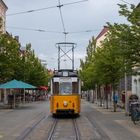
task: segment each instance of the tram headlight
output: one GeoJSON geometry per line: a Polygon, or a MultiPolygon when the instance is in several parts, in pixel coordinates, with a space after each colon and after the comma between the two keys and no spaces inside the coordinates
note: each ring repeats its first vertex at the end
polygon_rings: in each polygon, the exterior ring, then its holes
{"type": "Polygon", "coordinates": [[[63,105],[66,107],[68,104],[68,102],[67,101],[63,101],[63,105]]]}

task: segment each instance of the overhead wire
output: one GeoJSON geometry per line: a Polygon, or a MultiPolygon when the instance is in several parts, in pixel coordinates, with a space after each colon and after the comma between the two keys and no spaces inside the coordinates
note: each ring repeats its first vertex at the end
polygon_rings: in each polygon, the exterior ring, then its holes
{"type": "Polygon", "coordinates": [[[64,21],[62,13],[61,8],[63,5],[61,5],[60,0],[58,0],[58,4],[60,5],[56,6],[59,8],[60,16],[61,20],[64,33],[66,32],[64,21]]]}
{"type": "MultiPolygon", "coordinates": [[[[57,6],[59,9],[60,16],[63,29],[63,31],[65,38],[64,36],[65,39],[64,39],[66,43],[66,36],[67,35],[66,32],[64,21],[61,9],[63,5],[61,4],[60,0],[58,0],[58,6],[57,6]]],[[[66,53],[65,55],[66,49],[66,44],[65,45],[65,50],[63,50],[60,46],[60,50],[64,53],[64,60],[66,60],[66,56],[70,59],[71,59],[66,53]]],[[[61,56],[58,58],[61,59],[61,56]]],[[[66,67],[66,63],[65,61],[65,65],[66,67]]]]}
{"type": "Polygon", "coordinates": [[[7,16],[12,16],[17,15],[30,13],[40,11],[49,9],[58,7],[56,6],[52,6],[48,7],[42,8],[37,9],[29,10],[21,12],[13,13],[5,15],[7,16]]]}
{"type": "MultiPolygon", "coordinates": [[[[65,36],[65,41],[66,43],[66,38],[67,34],[71,33],[70,32],[66,32],[65,24],[64,21],[62,12],[61,8],[64,6],[70,5],[82,2],[89,1],[87,0],[82,0],[74,2],[69,3],[61,4],[60,0],[58,0],[58,4],[57,6],[53,6],[42,8],[30,10],[26,11],[20,12],[9,14],[6,16],[12,16],[22,14],[26,14],[39,11],[45,10],[58,7],[59,9],[60,16],[63,29],[63,33],[65,36]]],[[[59,32],[54,31],[50,31],[39,29],[27,28],[13,27],[15,29],[29,30],[41,32],[46,32],[57,33],[61,33],[59,32]]],[[[63,57],[63,55],[66,56],[71,60],[72,60],[67,53],[69,53],[70,50],[69,49],[66,53],[66,47],[65,45],[65,50],[64,52],[62,48],[61,50],[64,54],[60,57],[63,57]]],[[[90,32],[90,30],[85,31],[88,32],[90,32]]],[[[75,33],[77,32],[72,32],[75,33]]]]}
{"type": "MultiPolygon", "coordinates": [[[[57,6],[53,6],[41,8],[29,10],[15,13],[8,14],[5,16],[13,16],[23,14],[27,14],[40,11],[46,10],[58,7],[58,4],[57,6]]],[[[65,6],[69,5],[83,2],[87,1],[89,0],[82,0],[78,1],[69,3],[62,4],[61,6],[65,6]]],[[[60,5],[59,4],[59,6],[60,6],[60,5]]]]}
{"type": "Polygon", "coordinates": [[[19,30],[23,30],[32,31],[43,32],[56,33],[63,33],[59,31],[54,31],[41,29],[28,28],[20,27],[11,26],[7,26],[7,28],[10,28],[19,30]]]}
{"type": "Polygon", "coordinates": [[[68,32],[68,34],[69,34],[82,33],[86,33],[84,32],[88,33],[96,31],[100,31],[100,29],[96,29],[94,30],[90,30],[80,31],[68,32]]]}
{"type": "MultiPolygon", "coordinates": [[[[59,8],[60,16],[62,24],[63,29],[63,33],[65,36],[65,41],[66,43],[66,38],[67,34],[72,33],[77,33],[75,32],[66,32],[66,30],[63,17],[61,7],[64,6],[78,3],[87,1],[89,0],[82,0],[74,2],[69,3],[61,4],[60,0],[58,0],[58,5],[56,6],[54,6],[42,8],[31,10],[20,12],[6,15],[9,16],[21,14],[32,13],[33,12],[40,11],[53,8],[58,7],[59,8]]],[[[7,27],[10,28],[18,29],[25,30],[29,30],[41,32],[45,32],[56,33],[60,33],[62,32],[55,31],[51,31],[39,29],[26,28],[16,27],[7,27]]],[[[90,32],[90,30],[86,30],[88,31],[85,31],[86,32],[90,32]]],[[[84,31],[80,31],[83,32],[84,32],[84,31]]]]}
{"type": "Polygon", "coordinates": [[[76,31],[70,32],[68,31],[64,33],[65,32],[60,31],[56,31],[43,29],[30,28],[22,27],[8,26],[6,27],[9,28],[18,30],[22,30],[33,31],[45,33],[45,32],[50,33],[57,33],[61,34],[59,33],[63,34],[61,33],[66,34],[72,34],[85,33],[85,32],[88,33],[96,31],[100,31],[100,29],[91,30],[87,30],[83,31],[85,30],[81,31],[76,31]]]}
{"type": "MultiPolygon", "coordinates": [[[[89,0],[82,0],[69,3],[62,4],[61,5],[60,0],[58,0],[58,5],[57,6],[53,6],[42,8],[30,10],[26,11],[20,12],[9,14],[6,16],[12,16],[21,14],[25,14],[35,12],[49,9],[58,7],[59,9],[61,20],[63,29],[63,33],[65,36],[65,43],[66,41],[66,35],[70,33],[68,32],[66,32],[64,21],[61,9],[62,6],[67,6],[68,5],[84,2],[89,0]]],[[[12,27],[12,28],[16,29],[29,30],[41,32],[50,32],[55,33],[59,33],[61,32],[53,31],[48,31],[40,29],[36,29],[26,28],[16,27],[12,27]]],[[[7,27],[10,28],[11,28],[11,27],[7,27]]]]}

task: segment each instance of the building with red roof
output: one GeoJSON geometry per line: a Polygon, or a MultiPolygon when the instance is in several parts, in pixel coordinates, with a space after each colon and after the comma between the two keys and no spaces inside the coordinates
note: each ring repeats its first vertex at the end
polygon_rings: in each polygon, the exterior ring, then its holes
{"type": "Polygon", "coordinates": [[[106,35],[109,30],[107,26],[104,26],[104,27],[101,31],[96,38],[96,49],[98,47],[102,47],[102,44],[101,46],[102,40],[103,42],[106,37],[106,35]]]}

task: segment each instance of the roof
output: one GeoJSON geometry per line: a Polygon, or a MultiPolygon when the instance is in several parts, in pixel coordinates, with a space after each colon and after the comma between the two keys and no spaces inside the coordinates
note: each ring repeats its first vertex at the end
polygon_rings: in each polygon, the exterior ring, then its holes
{"type": "Polygon", "coordinates": [[[139,8],[140,7],[140,3],[139,2],[136,8],[139,8]]]}
{"type": "Polygon", "coordinates": [[[109,30],[107,26],[104,26],[104,27],[97,37],[96,36],[96,41],[98,39],[102,36],[109,30]]]}
{"type": "Polygon", "coordinates": [[[5,4],[3,0],[0,0],[0,1],[4,6],[6,9],[7,11],[8,8],[6,4],[5,4]]]}
{"type": "Polygon", "coordinates": [[[14,79],[14,80],[8,82],[0,85],[0,89],[32,89],[36,88],[36,87],[27,83],[20,81],[14,79]]]}
{"type": "Polygon", "coordinates": [[[43,90],[48,90],[48,86],[39,86],[38,89],[43,90]]]}

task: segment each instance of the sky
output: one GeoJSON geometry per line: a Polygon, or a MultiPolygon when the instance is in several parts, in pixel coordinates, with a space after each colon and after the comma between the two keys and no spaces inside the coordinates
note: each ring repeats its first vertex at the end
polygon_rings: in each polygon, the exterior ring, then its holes
{"type": "MultiPolygon", "coordinates": [[[[47,65],[47,69],[57,69],[58,65],[57,58],[58,60],[58,50],[55,44],[61,42],[65,42],[65,35],[63,34],[64,30],[63,25],[65,28],[65,32],[69,32],[66,37],[66,42],[77,43],[76,47],[74,51],[75,61],[75,69],[78,69],[80,64],[80,59],[84,59],[86,54],[86,49],[92,36],[96,37],[101,31],[106,24],[106,22],[115,23],[127,23],[126,19],[120,16],[118,12],[119,8],[117,4],[125,4],[123,0],[89,0],[82,2],[77,2],[83,0],[60,0],[60,3],[64,5],[61,7],[61,11],[64,25],[62,24],[60,13],[58,6],[58,0],[3,0],[8,7],[6,19],[6,30],[14,36],[19,36],[19,41],[21,42],[21,46],[25,47],[27,43],[32,43],[32,48],[35,52],[36,56],[43,61],[44,60],[47,65]],[[39,11],[22,14],[18,14],[12,15],[14,13],[18,13],[26,11],[44,8],[48,7],[54,7],[39,11]],[[39,32],[34,30],[44,30],[47,32],[39,32]],[[22,30],[24,29],[34,29],[32,30],[22,30]],[[76,3],[74,4],[66,4],[68,3],[76,3]]],[[[68,57],[62,57],[62,63],[63,67],[68,68],[70,64],[68,57]]],[[[128,3],[137,5],[140,0],[124,0],[128,3]]]]}

